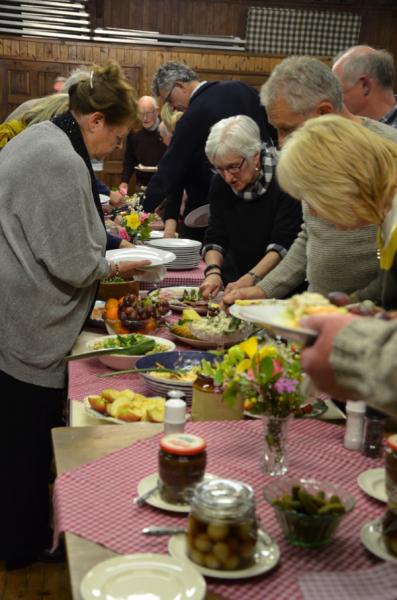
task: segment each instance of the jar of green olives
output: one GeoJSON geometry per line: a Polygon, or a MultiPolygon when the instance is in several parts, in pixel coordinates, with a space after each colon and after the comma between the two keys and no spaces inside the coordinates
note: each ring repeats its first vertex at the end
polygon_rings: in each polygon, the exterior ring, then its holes
{"type": "Polygon", "coordinates": [[[257,540],[258,530],[255,509],[255,496],[251,487],[239,481],[222,479],[214,479],[200,483],[194,490],[188,522],[187,539],[187,554],[192,561],[202,566],[217,570],[235,570],[247,567],[253,563],[257,540]]]}

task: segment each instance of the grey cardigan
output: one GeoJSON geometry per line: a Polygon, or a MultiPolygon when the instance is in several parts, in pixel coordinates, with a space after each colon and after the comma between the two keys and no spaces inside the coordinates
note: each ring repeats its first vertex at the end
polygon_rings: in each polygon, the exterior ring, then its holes
{"type": "Polygon", "coordinates": [[[0,306],[0,369],[17,379],[40,386],[59,388],[64,386],[65,380],[64,356],[70,351],[80,331],[94,299],[97,281],[109,273],[109,265],[105,258],[106,234],[93,201],[89,172],[82,159],[74,150],[66,134],[53,124],[47,121],[26,130],[9,142],[0,154],[0,277],[1,283],[0,306]]]}

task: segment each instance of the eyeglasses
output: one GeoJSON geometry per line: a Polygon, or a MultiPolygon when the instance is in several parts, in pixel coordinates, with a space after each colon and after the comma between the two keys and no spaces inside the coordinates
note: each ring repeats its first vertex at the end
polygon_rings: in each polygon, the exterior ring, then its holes
{"type": "Polygon", "coordinates": [[[215,167],[215,170],[219,175],[224,176],[225,172],[227,172],[230,174],[238,174],[241,169],[243,165],[246,160],[245,156],[240,163],[239,165],[230,165],[226,167],[215,167]]]}
{"type": "Polygon", "coordinates": [[[140,118],[151,117],[155,115],[155,111],[153,110],[154,111],[140,112],[139,114],[140,118]]]}
{"type": "Polygon", "coordinates": [[[164,100],[164,103],[168,103],[169,102],[173,91],[176,85],[176,83],[175,81],[171,88],[164,100]]]}

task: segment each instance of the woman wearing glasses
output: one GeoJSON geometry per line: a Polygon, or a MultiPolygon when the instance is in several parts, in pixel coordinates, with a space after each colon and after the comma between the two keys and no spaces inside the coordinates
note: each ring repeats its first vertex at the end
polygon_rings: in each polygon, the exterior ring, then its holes
{"type": "Polygon", "coordinates": [[[0,153],[0,243],[2,292],[0,296],[0,385],[2,405],[2,431],[0,437],[0,467],[4,483],[0,497],[0,560],[6,560],[6,568],[15,568],[47,556],[42,552],[51,545],[48,484],[52,456],[50,430],[61,424],[63,403],[67,389],[65,358],[74,344],[95,300],[97,285],[102,278],[118,275],[131,276],[149,261],[111,263],[105,258],[106,234],[91,158],[102,158],[119,146],[136,116],[135,92],[125,79],[118,65],[110,62],[105,68],[95,67],[89,76],[69,88],[70,111],[27,129],[10,141],[0,153]]]}
{"type": "Polygon", "coordinates": [[[209,192],[210,220],[204,241],[203,256],[206,263],[205,278],[200,289],[205,297],[218,293],[223,284],[228,284],[227,289],[254,285],[279,263],[298,233],[301,222],[301,210],[297,202],[280,190],[275,177],[275,151],[261,142],[259,127],[249,116],[239,115],[221,120],[212,127],[205,148],[206,154],[216,173],[209,192]]]}

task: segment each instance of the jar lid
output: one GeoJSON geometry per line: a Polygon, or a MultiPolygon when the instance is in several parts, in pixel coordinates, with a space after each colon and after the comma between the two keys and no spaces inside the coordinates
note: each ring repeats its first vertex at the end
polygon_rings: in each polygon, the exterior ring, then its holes
{"type": "Polygon", "coordinates": [[[160,448],[168,453],[178,455],[194,455],[203,451],[206,447],[206,443],[204,439],[198,436],[184,433],[172,434],[164,436],[160,441],[160,448]]]}
{"type": "Polygon", "coordinates": [[[394,435],[389,436],[386,441],[387,446],[394,451],[397,451],[397,434],[392,434],[394,435]]]}
{"type": "Polygon", "coordinates": [[[241,513],[245,513],[249,509],[255,504],[255,497],[252,487],[240,481],[223,479],[211,479],[200,483],[195,488],[192,502],[208,511],[216,510],[217,516],[222,517],[227,517],[230,515],[236,516],[241,513]]]}

